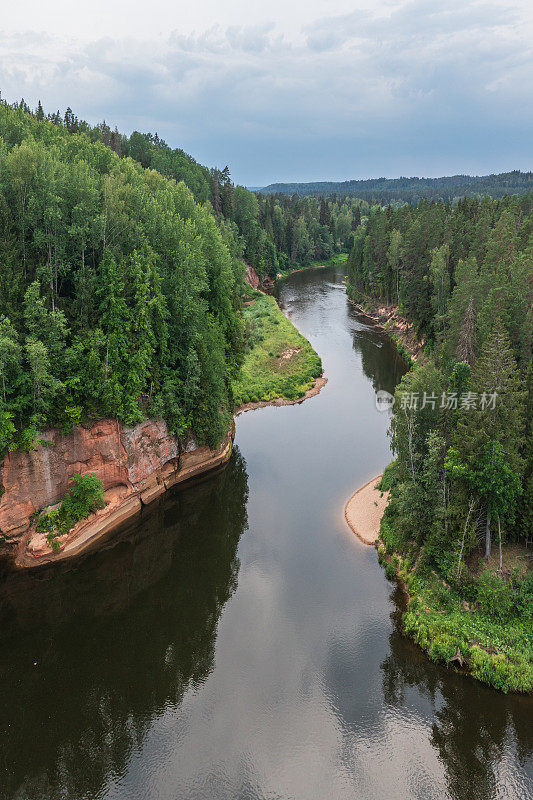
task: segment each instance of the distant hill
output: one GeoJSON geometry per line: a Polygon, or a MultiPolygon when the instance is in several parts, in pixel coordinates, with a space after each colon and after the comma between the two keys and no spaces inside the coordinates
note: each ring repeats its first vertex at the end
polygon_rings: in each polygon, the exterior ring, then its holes
{"type": "Polygon", "coordinates": [[[497,199],[506,194],[524,194],[533,190],[533,172],[522,172],[517,170],[508,173],[494,174],[487,176],[477,176],[459,175],[436,178],[403,177],[392,179],[382,178],[363,180],[350,180],[342,182],[275,183],[258,190],[264,194],[283,194],[305,196],[355,196],[362,199],[388,203],[393,201],[416,202],[424,198],[450,200],[467,195],[489,195],[497,199]]]}

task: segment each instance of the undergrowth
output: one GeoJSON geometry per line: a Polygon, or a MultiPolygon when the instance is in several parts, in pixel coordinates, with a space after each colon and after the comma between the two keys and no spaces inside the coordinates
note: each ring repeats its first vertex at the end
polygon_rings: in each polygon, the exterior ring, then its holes
{"type": "MultiPolygon", "coordinates": [[[[388,579],[400,578],[407,590],[409,598],[408,610],[402,616],[403,631],[411,638],[436,662],[449,666],[451,660],[460,652],[464,666],[473,677],[503,692],[531,692],[533,687],[533,572],[530,568],[523,576],[516,571],[510,576],[502,576],[486,568],[479,574],[464,573],[456,580],[441,576],[425,562],[424,553],[413,541],[406,540],[395,528],[394,520],[388,509],[382,520],[378,553],[388,579]]],[[[393,480],[393,470],[384,473],[380,488],[389,489],[393,480]]]]}
{"type": "Polygon", "coordinates": [[[45,533],[48,542],[54,551],[59,550],[60,546],[57,537],[69,531],[80,521],[86,518],[97,509],[105,505],[103,484],[96,474],[92,473],[86,475],[74,474],[71,479],[72,486],[61,502],[57,507],[43,511],[39,518],[36,527],[37,531],[45,533]]]}

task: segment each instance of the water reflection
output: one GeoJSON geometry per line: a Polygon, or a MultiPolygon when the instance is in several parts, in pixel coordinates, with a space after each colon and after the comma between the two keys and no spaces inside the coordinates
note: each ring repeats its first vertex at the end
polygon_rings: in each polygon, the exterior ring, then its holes
{"type": "Polygon", "coordinates": [[[384,390],[392,394],[406,370],[406,364],[384,331],[377,329],[369,324],[364,316],[358,314],[350,304],[349,316],[354,320],[353,344],[354,350],[358,351],[361,355],[364,373],[370,380],[375,391],[384,390]]]}
{"type": "Polygon", "coordinates": [[[456,800],[482,800],[500,797],[529,798],[532,785],[530,760],[533,749],[533,698],[514,696],[505,697],[469,678],[434,665],[417,646],[401,634],[400,619],[403,600],[398,587],[391,594],[396,606],[393,615],[395,626],[389,638],[390,652],[382,663],[384,699],[390,707],[399,710],[414,706],[423,707],[429,705],[433,719],[429,740],[444,767],[449,798],[456,800]]]}
{"type": "Polygon", "coordinates": [[[106,784],[122,773],[154,718],[182,701],[185,690],[199,687],[212,670],[217,626],[221,611],[236,588],[240,562],[236,555],[239,539],[246,528],[247,476],[244,462],[236,450],[225,472],[195,487],[165,496],[160,503],[147,508],[140,525],[124,529],[105,550],[87,557],[73,567],[8,575],[0,591],[1,626],[0,681],[3,697],[0,707],[0,796],[32,798],[95,797],[106,784]]]}

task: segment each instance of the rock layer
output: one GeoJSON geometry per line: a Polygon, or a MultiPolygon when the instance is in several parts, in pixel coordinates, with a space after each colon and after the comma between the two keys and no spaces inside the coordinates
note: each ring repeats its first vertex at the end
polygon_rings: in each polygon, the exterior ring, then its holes
{"type": "Polygon", "coordinates": [[[66,494],[72,475],[94,473],[103,481],[107,507],[80,524],[62,540],[61,552],[66,553],[76,549],[81,539],[90,540],[101,529],[109,530],[140,509],[141,505],[155,500],[165,489],[224,463],[231,451],[233,427],[218,450],[202,447],[191,437],[180,455],[177,438],[170,436],[165,421],[147,420],[131,428],[124,427],[114,420],[102,420],[89,427],[76,426],[67,436],[55,429],[43,433],[39,445],[30,452],[15,451],[6,455],[0,466],[2,493],[0,500],[0,554],[14,556],[19,563],[51,555],[45,537],[33,535],[32,516],[46,506],[57,503],[66,494]]]}

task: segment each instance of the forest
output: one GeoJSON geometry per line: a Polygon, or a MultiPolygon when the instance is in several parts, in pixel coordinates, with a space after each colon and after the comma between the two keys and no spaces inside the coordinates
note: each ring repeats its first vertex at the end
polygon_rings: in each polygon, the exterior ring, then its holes
{"type": "Polygon", "coordinates": [[[412,599],[404,621],[405,629],[437,660],[464,659],[476,675],[501,689],[530,690],[533,685],[533,655],[529,637],[533,615],[533,579],[526,544],[533,540],[533,390],[531,354],[533,319],[533,194],[499,199],[464,198],[456,204],[428,201],[375,211],[357,231],[348,261],[348,292],[352,299],[375,308],[392,309],[406,318],[425,347],[425,358],[405,375],[397,389],[391,427],[392,444],[396,459],[383,477],[382,488],[391,489],[391,500],[382,523],[383,559],[406,580],[412,599]]]}
{"type": "Polygon", "coordinates": [[[346,204],[313,199],[264,198],[232,183],[228,168],[208,170],[180,149],[172,149],[155,134],[121,134],[104,123],[93,127],[76,117],[70,108],[63,114],[45,114],[40,102],[34,111],[23,100],[16,104],[0,103],[0,391],[0,451],[31,448],[41,432],[52,425],[68,431],[73,425],[111,416],[130,426],[148,416],[165,418],[174,435],[193,428],[200,441],[215,445],[225,432],[234,406],[233,386],[248,348],[242,300],[244,260],[263,278],[348,250],[367,204],[346,204]]]}
{"type": "MultiPolygon", "coordinates": [[[[0,452],[31,448],[47,426],[69,431],[74,425],[110,416],[129,426],[147,417],[164,418],[175,436],[192,429],[201,442],[217,445],[227,428],[236,403],[280,395],[297,398],[321,370],[320,358],[298,340],[295,373],[272,379],[272,368],[299,334],[274,316],[274,306],[244,291],[245,264],[253,266],[262,279],[346,252],[348,297],[366,307],[391,310],[411,324],[425,356],[408,372],[397,389],[391,433],[396,460],[383,477],[383,489],[391,489],[391,500],[382,524],[382,555],[388,569],[404,576],[412,596],[404,627],[436,659],[465,658],[474,672],[498,688],[528,690],[533,686],[532,655],[528,637],[533,613],[533,582],[522,545],[533,538],[532,337],[533,193],[480,198],[466,196],[456,202],[428,199],[384,205],[364,199],[263,195],[233,184],[228,168],[208,169],[151,133],[124,135],[106,125],[90,126],[68,110],[62,115],[0,102],[0,452]]],[[[530,178],[512,172],[499,188],[524,187],[530,178]]]]}
{"type": "Polygon", "coordinates": [[[435,178],[406,177],[394,178],[385,178],[331,182],[326,181],[307,183],[274,183],[259,190],[266,194],[283,194],[307,197],[356,197],[366,201],[373,205],[377,203],[384,205],[391,203],[418,203],[421,199],[452,201],[468,196],[481,198],[488,195],[494,198],[501,198],[505,195],[515,195],[526,194],[533,190],[533,173],[516,170],[511,172],[485,176],[459,175],[435,178]]]}
{"type": "Polygon", "coordinates": [[[32,110],[23,99],[13,108],[38,121],[46,121],[73,134],[84,134],[92,143],[103,143],[121,158],[131,158],[145,168],[155,170],[168,178],[184,182],[192,192],[196,201],[201,204],[209,202],[220,224],[239,252],[261,277],[275,278],[278,271],[305,266],[317,259],[328,259],[335,254],[351,249],[351,235],[369,206],[354,199],[342,200],[290,197],[283,194],[266,198],[243,187],[234,185],[228,167],[208,169],[197,162],[180,148],[172,149],[157,134],[134,132],[129,136],[120,133],[116,127],[112,130],[106,122],[93,126],[78,118],[69,107],[63,116],[59,111],[46,115],[40,102],[36,110],[32,110]]]}
{"type": "Polygon", "coordinates": [[[108,145],[24,110],[3,104],[0,108],[0,392],[0,449],[29,448],[47,425],[69,430],[73,424],[111,416],[130,426],[146,416],[163,417],[177,436],[191,426],[203,441],[215,444],[226,430],[232,412],[231,381],[239,369],[244,343],[244,326],[241,311],[242,264],[234,238],[214,217],[210,205],[196,202],[190,189],[127,157],[120,158],[108,145]]]}

